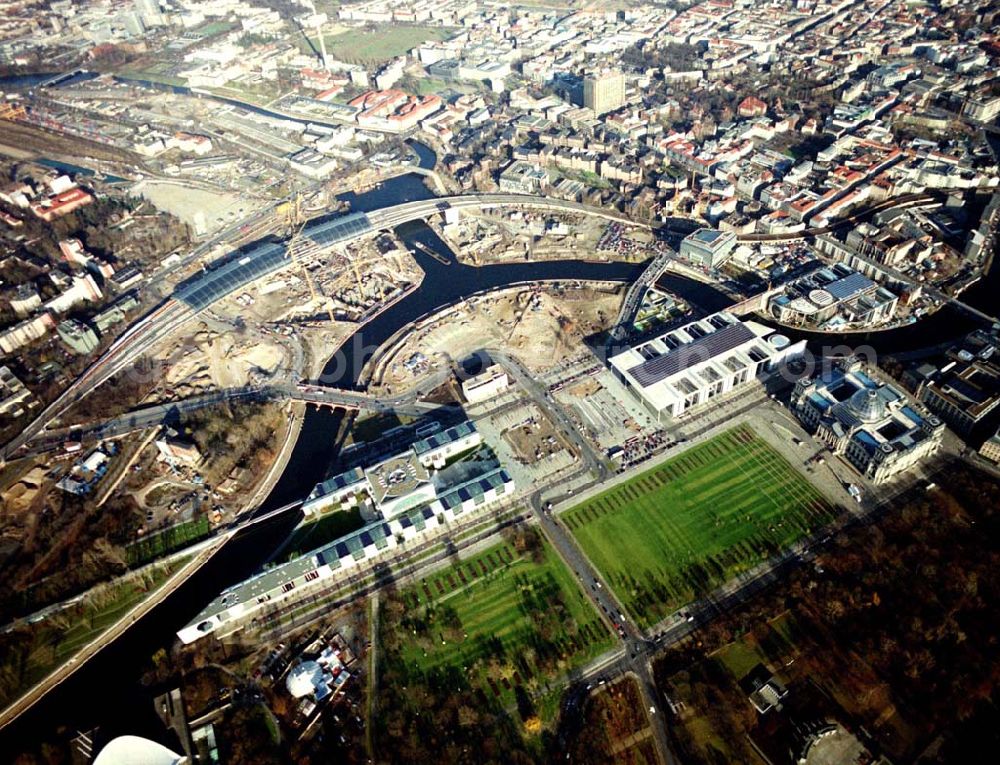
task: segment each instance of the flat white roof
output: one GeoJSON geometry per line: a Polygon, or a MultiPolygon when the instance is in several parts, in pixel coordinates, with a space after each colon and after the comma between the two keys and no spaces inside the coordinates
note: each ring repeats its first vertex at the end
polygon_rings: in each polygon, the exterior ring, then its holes
{"type": "Polygon", "coordinates": [[[782,352],[762,340],[775,332],[772,328],[750,321],[743,322],[727,312],[720,312],[638,344],[609,358],[609,365],[623,376],[648,403],[659,411],[684,400],[688,395],[732,374],[738,369],[755,363],[747,353],[757,347],[771,359],[782,352]]]}

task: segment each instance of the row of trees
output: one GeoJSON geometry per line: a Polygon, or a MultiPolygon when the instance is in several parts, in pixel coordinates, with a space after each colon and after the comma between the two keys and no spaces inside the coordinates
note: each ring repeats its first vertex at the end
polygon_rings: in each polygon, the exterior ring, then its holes
{"type": "Polygon", "coordinates": [[[1000,482],[958,462],[941,473],[938,491],[909,491],[878,524],[838,535],[812,566],[794,571],[786,582],[709,624],[698,633],[696,642],[668,653],[657,665],[657,678],[664,688],[688,688],[698,714],[725,718],[715,728],[730,742],[725,730],[746,731],[753,721],[741,719],[740,708],[749,708],[742,693],[729,698],[707,698],[726,685],[702,676],[713,663],[704,657],[737,638],[756,644],[775,666],[790,664],[795,677],[810,678],[854,702],[848,711],[870,730],[891,755],[904,761],[940,734],[956,745],[954,731],[984,729],[978,722],[994,708],[1000,686],[1000,612],[997,608],[1000,592],[1000,482]],[[795,628],[790,640],[778,638],[767,622],[783,612],[795,628]],[[906,722],[902,727],[885,724],[893,709],[906,722]]]}

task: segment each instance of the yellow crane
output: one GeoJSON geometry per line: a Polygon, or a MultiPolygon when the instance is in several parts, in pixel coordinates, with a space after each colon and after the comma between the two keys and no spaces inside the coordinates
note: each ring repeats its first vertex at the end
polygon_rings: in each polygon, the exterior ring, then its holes
{"type": "MultiPolygon", "coordinates": [[[[301,270],[306,282],[313,302],[317,302],[321,296],[317,292],[311,275],[304,262],[300,260],[298,256],[299,244],[305,224],[305,219],[301,212],[299,193],[295,192],[288,207],[288,213],[287,220],[289,236],[287,248],[292,260],[301,270]]],[[[333,309],[324,297],[323,301],[326,305],[330,322],[334,321],[333,309]]]]}

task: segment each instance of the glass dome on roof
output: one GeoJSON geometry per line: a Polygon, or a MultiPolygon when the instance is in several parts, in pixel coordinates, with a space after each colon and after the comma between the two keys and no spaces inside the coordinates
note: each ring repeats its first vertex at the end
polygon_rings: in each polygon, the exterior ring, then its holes
{"type": "Polygon", "coordinates": [[[864,388],[855,392],[849,399],[848,404],[852,412],[864,423],[874,423],[886,417],[886,405],[876,388],[864,388]]]}

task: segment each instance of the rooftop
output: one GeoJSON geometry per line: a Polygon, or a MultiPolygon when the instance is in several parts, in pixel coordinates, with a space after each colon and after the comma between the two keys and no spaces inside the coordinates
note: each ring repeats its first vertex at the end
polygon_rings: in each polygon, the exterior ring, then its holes
{"type": "Polygon", "coordinates": [[[366,470],[365,473],[369,481],[375,502],[380,506],[384,501],[402,497],[412,492],[422,485],[427,484],[430,478],[429,473],[412,452],[406,453],[392,457],[366,470]]]}
{"type": "Polygon", "coordinates": [[[755,333],[742,323],[735,323],[724,327],[671,350],[667,353],[650,359],[628,370],[641,387],[648,387],[660,381],[684,371],[693,366],[734,349],[747,342],[756,338],[755,333]]]}

